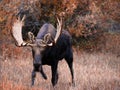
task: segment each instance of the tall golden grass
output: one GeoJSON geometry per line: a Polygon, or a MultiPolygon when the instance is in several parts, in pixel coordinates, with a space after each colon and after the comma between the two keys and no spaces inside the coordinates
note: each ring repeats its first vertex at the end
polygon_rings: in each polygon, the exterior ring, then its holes
{"type": "MultiPolygon", "coordinates": [[[[58,84],[53,88],[51,82],[51,68],[48,66],[47,65],[43,66],[45,73],[47,74],[48,80],[44,80],[38,72],[37,75],[35,82],[35,84],[32,88],[31,85],[31,79],[32,63],[32,59],[31,55],[27,55],[29,56],[25,58],[17,58],[19,59],[11,58],[9,61],[9,58],[5,60],[1,59],[0,62],[0,90],[119,90],[120,88],[120,57],[118,57],[114,54],[110,53],[96,53],[78,52],[74,51],[74,65],[75,83],[76,83],[75,87],[71,86],[71,77],[68,66],[67,65],[65,61],[63,61],[59,62],[58,70],[59,76],[58,84]]],[[[25,55],[24,53],[23,56],[25,55]]]]}

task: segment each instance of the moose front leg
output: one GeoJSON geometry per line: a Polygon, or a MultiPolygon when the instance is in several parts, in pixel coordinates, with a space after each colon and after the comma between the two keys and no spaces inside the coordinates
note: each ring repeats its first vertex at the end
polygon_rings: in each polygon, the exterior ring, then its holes
{"type": "Polygon", "coordinates": [[[51,81],[53,86],[55,86],[57,84],[58,80],[58,75],[57,68],[58,62],[56,63],[55,64],[51,66],[52,72],[52,77],[51,81]]]}
{"type": "Polygon", "coordinates": [[[43,78],[46,79],[47,79],[47,77],[43,70],[42,66],[39,67],[39,72],[41,73],[43,78]]]}
{"type": "Polygon", "coordinates": [[[36,73],[34,69],[32,72],[32,84],[31,84],[33,87],[35,79],[36,75],[36,73]]]}

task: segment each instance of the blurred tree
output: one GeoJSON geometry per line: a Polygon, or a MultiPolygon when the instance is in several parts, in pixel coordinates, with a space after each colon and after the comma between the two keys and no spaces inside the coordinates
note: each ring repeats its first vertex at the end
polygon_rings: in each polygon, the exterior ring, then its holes
{"type": "Polygon", "coordinates": [[[41,26],[42,25],[47,22],[47,23],[51,23],[55,26],[56,22],[55,16],[57,15],[63,17],[64,21],[64,25],[63,27],[67,30],[69,30],[72,36],[75,43],[79,43],[80,40],[77,38],[83,37],[88,40],[94,37],[96,40],[96,42],[99,36],[100,38],[101,32],[106,31],[110,29],[110,27],[114,27],[114,23],[117,23],[115,27],[119,27],[120,17],[120,0],[4,0],[0,1],[0,31],[6,38],[6,35],[10,34],[10,30],[13,23],[17,16],[20,15],[22,19],[23,15],[26,15],[25,25],[23,28],[24,39],[28,38],[27,37],[27,32],[30,31],[31,31],[36,35],[38,31],[41,26]]]}

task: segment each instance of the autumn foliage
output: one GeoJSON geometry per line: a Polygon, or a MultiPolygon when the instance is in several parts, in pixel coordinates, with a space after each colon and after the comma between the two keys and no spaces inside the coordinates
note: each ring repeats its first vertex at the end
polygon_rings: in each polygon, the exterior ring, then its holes
{"type": "Polygon", "coordinates": [[[14,40],[11,37],[11,30],[10,32],[13,23],[16,18],[19,14],[22,18],[23,15],[26,15],[25,25],[23,28],[23,37],[26,41],[27,37],[27,32],[30,31],[32,31],[36,36],[39,29],[44,23],[49,22],[53,24],[54,25],[56,25],[56,20],[55,16],[58,16],[63,17],[63,28],[69,31],[73,37],[73,44],[76,46],[80,46],[81,48],[80,41],[81,40],[82,40],[84,44],[81,46],[86,46],[83,48],[89,47],[89,45],[87,47],[86,44],[91,44],[90,45],[90,47],[96,47],[97,49],[96,45],[100,39],[103,35],[104,32],[120,32],[119,29],[120,27],[119,22],[120,24],[120,19],[119,14],[120,16],[120,10],[119,6],[120,2],[119,0],[75,0],[50,0],[52,1],[46,0],[21,0],[1,0],[0,3],[0,33],[2,33],[2,36],[1,34],[0,39],[7,38],[8,38],[8,34],[10,40],[14,40]],[[95,43],[93,43],[90,41],[95,41],[95,43]],[[87,43],[90,42],[91,42],[92,43],[87,43]]]}

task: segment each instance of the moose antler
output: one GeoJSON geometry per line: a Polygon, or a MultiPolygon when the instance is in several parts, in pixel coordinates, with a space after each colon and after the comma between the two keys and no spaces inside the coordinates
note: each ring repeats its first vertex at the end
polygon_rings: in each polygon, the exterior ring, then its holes
{"type": "Polygon", "coordinates": [[[26,16],[24,15],[22,19],[20,21],[20,15],[18,18],[16,21],[16,23],[15,21],[12,28],[12,32],[13,36],[17,43],[16,45],[19,46],[25,46],[26,44],[27,43],[23,41],[22,34],[22,27],[24,23],[25,22],[23,22],[26,16]]]}
{"type": "Polygon", "coordinates": [[[61,33],[62,29],[62,19],[61,17],[59,21],[59,18],[57,16],[57,22],[58,20],[57,27],[56,31],[57,31],[55,36],[54,41],[50,33],[45,34],[44,39],[39,39],[35,40],[37,41],[39,46],[44,46],[42,47],[47,46],[53,46],[53,43],[54,45],[57,41],[61,33]],[[51,43],[47,43],[50,41],[48,40],[53,41],[51,43]],[[50,39],[51,39],[52,40],[50,40],[50,39]]]}
{"type": "Polygon", "coordinates": [[[60,18],[60,21],[57,16],[58,25],[57,23],[57,31],[54,41],[56,43],[61,33],[62,29],[62,18],[60,18]]]}
{"type": "Polygon", "coordinates": [[[58,23],[57,26],[57,30],[54,40],[53,39],[50,33],[45,34],[44,39],[35,39],[35,38],[32,32],[28,32],[28,36],[31,41],[31,42],[28,43],[23,41],[22,34],[22,27],[24,23],[25,22],[23,22],[26,16],[24,15],[22,19],[21,20],[19,16],[18,18],[14,24],[13,23],[12,32],[13,36],[17,43],[16,45],[19,46],[38,46],[36,45],[43,46],[53,46],[53,43],[56,43],[61,33],[62,27],[62,18],[60,18],[60,21],[58,17],[57,18],[58,23]],[[49,40],[53,42],[49,43],[49,40]]]}
{"type": "Polygon", "coordinates": [[[60,21],[58,17],[57,16],[57,23],[58,21],[57,26],[57,30],[56,28],[57,32],[55,36],[54,40],[55,41],[49,44],[46,45],[51,46],[54,44],[52,43],[56,43],[62,31],[62,17],[60,17],[60,21]]]}

